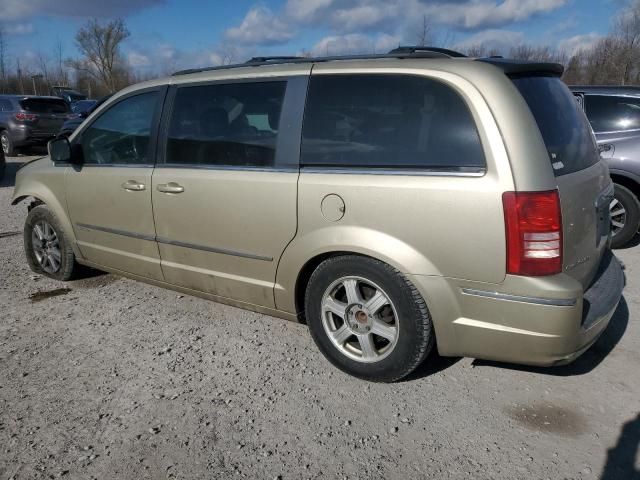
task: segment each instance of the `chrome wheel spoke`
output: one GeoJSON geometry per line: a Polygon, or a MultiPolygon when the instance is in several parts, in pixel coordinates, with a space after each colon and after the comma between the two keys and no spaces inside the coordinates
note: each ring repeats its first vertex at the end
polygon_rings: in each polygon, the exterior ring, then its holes
{"type": "Polygon", "coordinates": [[[34,227],[33,232],[34,232],[37,239],[38,240],[41,242],[45,240],[44,234],[40,224],[36,224],[34,227]]]}
{"type": "Polygon", "coordinates": [[[347,297],[348,303],[351,304],[362,303],[363,301],[360,293],[358,289],[358,283],[356,279],[346,279],[343,283],[347,297]]]}
{"type": "Polygon", "coordinates": [[[623,223],[612,219],[611,224],[612,222],[612,225],[618,228],[624,228],[624,225],[626,224],[623,223]]]}
{"type": "Polygon", "coordinates": [[[59,261],[57,260],[56,259],[52,253],[49,253],[47,256],[48,262],[51,266],[53,272],[57,271],[60,265],[59,261]]]}
{"type": "Polygon", "coordinates": [[[351,337],[353,334],[346,324],[343,324],[342,326],[333,332],[330,333],[335,343],[339,345],[343,345],[349,337],[351,337]]]}
{"type": "Polygon", "coordinates": [[[322,306],[323,312],[330,312],[338,316],[343,319],[344,319],[346,312],[347,304],[345,304],[336,300],[332,296],[327,296],[324,300],[322,306]]]}
{"type": "Polygon", "coordinates": [[[390,325],[379,319],[374,319],[373,324],[371,329],[371,333],[379,336],[391,342],[395,340],[397,334],[397,330],[395,326],[390,325]]]}
{"type": "Polygon", "coordinates": [[[378,354],[371,334],[362,334],[357,336],[361,351],[362,358],[368,360],[374,359],[378,354]]]}
{"type": "Polygon", "coordinates": [[[382,292],[378,290],[370,299],[366,301],[364,305],[371,315],[377,313],[381,308],[389,303],[388,299],[382,292]]]}
{"type": "Polygon", "coordinates": [[[626,212],[626,210],[622,207],[619,208],[614,210],[611,210],[610,213],[613,218],[614,217],[625,214],[626,212]]]}

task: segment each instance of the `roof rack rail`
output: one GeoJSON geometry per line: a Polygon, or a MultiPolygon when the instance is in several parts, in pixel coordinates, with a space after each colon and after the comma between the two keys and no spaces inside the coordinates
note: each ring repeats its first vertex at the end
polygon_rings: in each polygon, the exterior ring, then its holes
{"type": "Polygon", "coordinates": [[[389,55],[406,55],[419,54],[423,52],[439,53],[452,58],[462,58],[467,56],[457,51],[448,49],[436,47],[424,46],[400,46],[388,52],[389,55]]]}
{"type": "Polygon", "coordinates": [[[244,63],[249,64],[265,63],[274,62],[279,62],[293,60],[300,60],[306,57],[294,56],[259,56],[257,57],[253,57],[244,63]]]}

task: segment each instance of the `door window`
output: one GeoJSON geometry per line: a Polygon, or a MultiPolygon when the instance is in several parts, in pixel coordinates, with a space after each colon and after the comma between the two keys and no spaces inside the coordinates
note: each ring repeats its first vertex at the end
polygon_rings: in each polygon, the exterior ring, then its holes
{"type": "Polygon", "coordinates": [[[154,164],[154,159],[149,157],[149,149],[151,132],[153,120],[156,109],[159,92],[153,91],[130,97],[117,103],[106,111],[82,133],[81,143],[85,164],[132,164],[137,165],[154,164]]]}
{"type": "Polygon", "coordinates": [[[238,167],[270,167],[274,166],[277,136],[282,105],[287,82],[260,82],[252,83],[219,84],[179,87],[176,93],[169,126],[166,156],[166,163],[176,165],[227,166],[238,167]]]}
{"type": "Polygon", "coordinates": [[[617,96],[593,95],[586,95],[586,113],[594,131],[597,132],[610,132],[640,129],[640,98],[617,96]]]}
{"type": "Polygon", "coordinates": [[[464,101],[452,88],[438,81],[418,76],[361,74],[363,75],[316,75],[311,78],[303,126],[302,154],[301,159],[303,166],[327,167],[442,170],[446,171],[477,170],[485,167],[485,158],[477,129],[472,115],[464,101]]]}

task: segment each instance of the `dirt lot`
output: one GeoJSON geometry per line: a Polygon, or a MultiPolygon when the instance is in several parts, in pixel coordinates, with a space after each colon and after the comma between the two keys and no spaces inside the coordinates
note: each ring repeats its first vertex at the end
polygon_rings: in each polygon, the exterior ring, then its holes
{"type": "Polygon", "coordinates": [[[23,255],[21,235],[1,235],[21,230],[27,206],[9,207],[14,173],[21,158],[11,160],[0,193],[0,478],[311,478],[318,478],[623,479],[640,478],[639,446],[640,440],[640,246],[616,252],[627,265],[628,287],[610,327],[593,348],[571,366],[552,369],[524,368],[463,359],[446,359],[433,355],[408,381],[391,385],[365,383],[333,369],[315,348],[305,326],[201,300],[110,275],[98,275],[64,285],[30,273],[23,255]]]}

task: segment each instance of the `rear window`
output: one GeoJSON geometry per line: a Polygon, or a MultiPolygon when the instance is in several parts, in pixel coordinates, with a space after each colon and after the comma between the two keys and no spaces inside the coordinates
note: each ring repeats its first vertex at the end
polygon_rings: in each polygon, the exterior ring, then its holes
{"type": "Polygon", "coordinates": [[[527,103],[537,123],[548,151],[550,161],[556,176],[573,173],[589,167],[597,163],[600,159],[591,128],[583,111],[571,92],[558,77],[532,77],[516,78],[512,80],[527,103]]]}
{"type": "Polygon", "coordinates": [[[69,112],[69,108],[67,104],[64,100],[52,99],[29,98],[20,101],[21,108],[26,111],[36,113],[48,113],[50,114],[65,113],[69,112]]]}
{"type": "Polygon", "coordinates": [[[472,114],[463,99],[450,87],[438,81],[418,76],[377,74],[312,75],[308,95],[304,120],[301,158],[303,167],[336,168],[417,169],[462,172],[476,172],[484,170],[486,165],[482,146],[472,114]]]}

